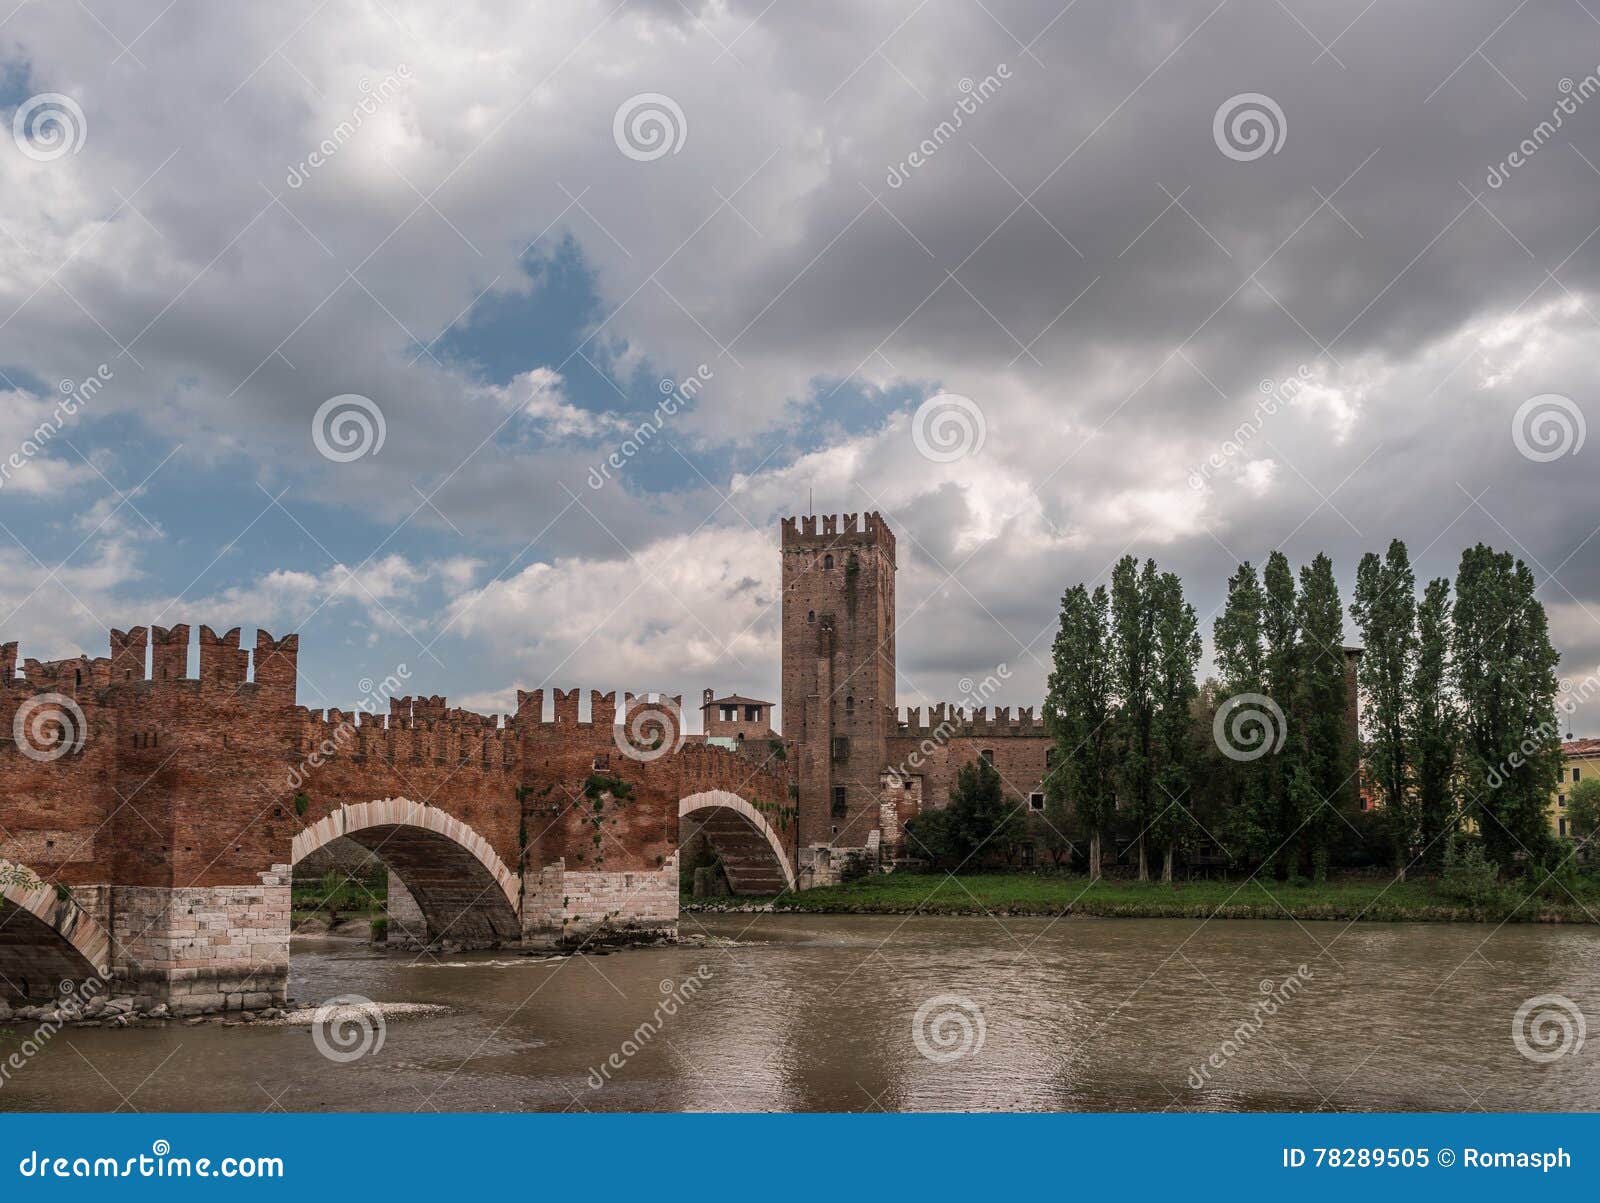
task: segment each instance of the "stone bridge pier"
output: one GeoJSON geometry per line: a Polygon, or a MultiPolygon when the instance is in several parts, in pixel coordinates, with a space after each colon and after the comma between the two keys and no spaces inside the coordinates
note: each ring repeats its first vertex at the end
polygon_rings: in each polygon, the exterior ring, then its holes
{"type": "Polygon", "coordinates": [[[514,716],[485,716],[375,685],[383,701],[354,712],[308,710],[296,703],[298,639],[257,632],[253,649],[241,646],[240,633],[180,626],[111,632],[109,657],[17,664],[17,644],[0,644],[0,1000],[42,999],[70,981],[94,980],[184,1013],[261,1008],[284,1002],[289,965],[293,865],[336,839],[349,839],[373,852],[390,870],[396,923],[424,943],[452,947],[562,947],[675,935],[678,913],[678,850],[683,830],[702,830],[718,848],[736,889],[767,892],[794,885],[796,834],[784,767],[701,743],[681,731],[681,700],[625,696],[620,725],[614,693],[592,693],[584,716],[578,690],[544,692],[520,693],[514,716]]]}

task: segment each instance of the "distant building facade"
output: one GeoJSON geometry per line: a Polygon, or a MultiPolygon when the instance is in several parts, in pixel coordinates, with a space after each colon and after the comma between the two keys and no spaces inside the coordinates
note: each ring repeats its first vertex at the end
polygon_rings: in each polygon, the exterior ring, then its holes
{"type": "Polygon", "coordinates": [[[1562,745],[1563,764],[1558,781],[1557,791],[1551,802],[1548,812],[1552,832],[1559,837],[1568,837],[1571,833],[1566,811],[1571,792],[1576,785],[1586,778],[1600,778],[1600,738],[1586,738],[1566,741],[1562,745]]]}
{"type": "Polygon", "coordinates": [[[772,726],[772,702],[747,697],[735,694],[717,698],[711,688],[703,690],[702,725],[705,736],[709,739],[768,741],[778,738],[772,726]]]}

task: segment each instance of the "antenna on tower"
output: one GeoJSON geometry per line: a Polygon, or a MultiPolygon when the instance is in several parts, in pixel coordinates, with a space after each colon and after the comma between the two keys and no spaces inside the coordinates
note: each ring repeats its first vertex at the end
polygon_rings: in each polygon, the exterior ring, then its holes
{"type": "Polygon", "coordinates": [[[808,516],[814,516],[813,495],[813,491],[812,487],[808,485],[808,516]]]}

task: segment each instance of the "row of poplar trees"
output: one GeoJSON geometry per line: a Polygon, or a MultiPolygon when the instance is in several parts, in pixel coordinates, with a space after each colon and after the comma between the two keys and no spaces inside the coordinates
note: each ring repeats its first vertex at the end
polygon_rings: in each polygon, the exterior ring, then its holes
{"type": "Polygon", "coordinates": [[[1196,683],[1201,647],[1196,616],[1176,575],[1127,555],[1112,571],[1110,588],[1076,585],[1064,594],[1044,714],[1055,744],[1045,784],[1051,812],[1066,816],[1088,841],[1091,876],[1100,876],[1103,838],[1117,829],[1130,836],[1141,880],[1149,878],[1152,853],[1160,853],[1163,879],[1170,880],[1176,853],[1203,840],[1218,842],[1238,869],[1323,879],[1334,847],[1366,843],[1370,859],[1389,859],[1402,876],[1409,865],[1440,866],[1449,834],[1469,818],[1491,860],[1503,867],[1550,851],[1546,812],[1561,766],[1554,653],[1531,571],[1519,560],[1481,545],[1463,553],[1453,591],[1448,579],[1430,581],[1419,599],[1405,544],[1395,540],[1383,557],[1371,552],[1361,560],[1349,612],[1365,648],[1358,672],[1367,742],[1358,748],[1350,735],[1343,608],[1331,560],[1321,553],[1296,573],[1282,552],[1272,552],[1260,573],[1247,561],[1234,573],[1212,631],[1218,679],[1196,683]],[[1259,718],[1256,744],[1225,751],[1233,706],[1250,707],[1259,718]],[[1362,817],[1359,802],[1363,780],[1374,809],[1362,817]],[[1272,700],[1270,706],[1242,700],[1245,694],[1272,700]]]}

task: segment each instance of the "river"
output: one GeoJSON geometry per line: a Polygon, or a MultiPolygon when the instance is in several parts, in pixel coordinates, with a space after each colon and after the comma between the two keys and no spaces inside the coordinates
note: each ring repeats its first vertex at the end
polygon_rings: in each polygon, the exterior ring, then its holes
{"type": "MultiPolygon", "coordinates": [[[[439,958],[373,951],[355,940],[296,940],[289,988],[302,1007],[342,995],[444,1008],[432,1013],[392,1013],[352,1048],[372,1050],[348,1062],[328,1059],[308,1024],[62,1029],[0,1084],[0,1110],[1064,1110],[1593,1110],[1600,1099],[1600,1033],[1581,1050],[1569,1020],[1568,1053],[1541,1064],[1518,1051],[1512,1017],[1530,997],[1559,995],[1600,1018],[1600,935],[1594,927],[1320,923],[1071,918],[1067,920],[774,915],[685,915],[683,929],[706,943],[560,958],[482,953],[439,958]]],[[[12,1022],[0,1054],[13,1053],[34,1025],[12,1022]]]]}

